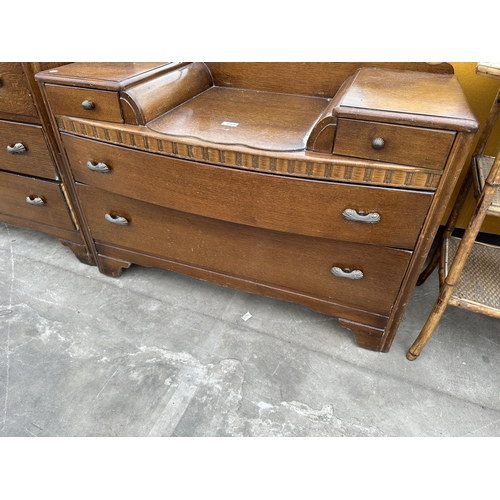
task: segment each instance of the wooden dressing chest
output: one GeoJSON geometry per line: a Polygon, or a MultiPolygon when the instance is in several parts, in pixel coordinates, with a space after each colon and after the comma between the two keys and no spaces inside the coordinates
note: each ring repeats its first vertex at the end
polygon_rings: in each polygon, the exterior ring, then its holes
{"type": "Polygon", "coordinates": [[[101,272],[116,277],[132,263],[166,268],[219,284],[294,302],[339,318],[342,325],[352,330],[358,345],[373,350],[388,351],[479,126],[448,64],[270,63],[74,63],[37,74],[61,148],[66,176],[73,182],[74,204],[83,221],[84,235],[101,272]]]}
{"type": "Polygon", "coordinates": [[[67,193],[67,185],[58,166],[59,154],[57,144],[42,97],[39,86],[34,78],[35,73],[63,64],[61,63],[0,62],[0,221],[13,225],[39,230],[59,238],[62,243],[71,248],[77,257],[85,263],[92,263],[92,253],[88,249],[81,233],[78,217],[71,208],[70,198],[67,193]]]}

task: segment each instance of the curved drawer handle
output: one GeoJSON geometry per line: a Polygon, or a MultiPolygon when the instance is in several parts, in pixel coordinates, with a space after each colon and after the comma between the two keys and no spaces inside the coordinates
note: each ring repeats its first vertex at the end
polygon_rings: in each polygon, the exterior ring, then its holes
{"type": "Polygon", "coordinates": [[[90,110],[94,108],[95,107],[94,103],[90,100],[84,100],[82,103],[82,107],[86,110],[90,110]]]}
{"type": "Polygon", "coordinates": [[[27,152],[27,148],[21,143],[17,143],[12,146],[8,145],[7,147],[7,151],[11,154],[23,154],[27,152]]]}
{"type": "Polygon", "coordinates": [[[110,172],[110,168],[106,164],[101,162],[96,163],[90,162],[92,161],[87,161],[86,165],[89,170],[96,172],[105,173],[110,172]]]}
{"type": "Polygon", "coordinates": [[[366,214],[363,212],[357,212],[356,210],[347,208],[342,214],[343,217],[348,220],[358,222],[363,222],[369,224],[375,224],[379,222],[381,218],[379,213],[375,212],[370,213],[366,214]]]}
{"type": "Polygon", "coordinates": [[[362,279],[364,275],[362,271],[358,270],[354,270],[352,271],[348,269],[342,269],[338,267],[332,267],[331,272],[333,275],[342,278],[346,278],[356,280],[362,279]]]}
{"type": "Polygon", "coordinates": [[[41,206],[45,204],[46,202],[40,197],[31,195],[27,197],[26,198],[26,202],[32,205],[41,206]]]}
{"type": "Polygon", "coordinates": [[[128,225],[129,221],[124,217],[120,216],[114,216],[108,213],[105,213],[105,218],[108,222],[119,225],[128,225]]]}
{"type": "Polygon", "coordinates": [[[380,150],[384,147],[385,143],[385,142],[383,138],[377,137],[372,140],[372,148],[376,150],[380,150]]]}

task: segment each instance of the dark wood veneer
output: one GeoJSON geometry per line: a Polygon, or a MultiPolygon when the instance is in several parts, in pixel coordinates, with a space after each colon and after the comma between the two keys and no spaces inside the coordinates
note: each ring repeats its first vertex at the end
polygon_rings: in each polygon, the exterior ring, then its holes
{"type": "Polygon", "coordinates": [[[0,63],[0,222],[43,231],[64,241],[67,246],[72,249],[82,262],[95,263],[92,253],[92,243],[90,239],[86,240],[84,236],[79,211],[73,206],[75,198],[70,195],[72,185],[61,166],[61,157],[55,132],[39,86],[34,77],[34,73],[51,70],[55,67],[61,67],[62,63],[26,62],[0,63]],[[39,202],[31,205],[27,200],[39,202]]]}
{"type": "Polygon", "coordinates": [[[364,348],[388,351],[465,160],[478,125],[449,64],[403,63],[162,63],[124,64],[74,63],[52,73],[44,71],[36,75],[51,111],[51,122],[60,129],[57,140],[63,154],[63,178],[70,180],[69,191],[84,236],[101,271],[115,277],[132,263],[166,268],[223,285],[298,303],[339,318],[342,325],[352,330],[357,343],[364,348]],[[81,99],[91,99],[91,91],[95,96],[94,113],[83,111],[81,99]]]}

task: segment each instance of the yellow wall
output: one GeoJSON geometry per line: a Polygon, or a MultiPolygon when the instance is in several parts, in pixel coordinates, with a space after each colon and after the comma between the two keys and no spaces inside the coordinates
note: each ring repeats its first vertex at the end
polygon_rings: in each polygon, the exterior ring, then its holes
{"type": "MultiPolygon", "coordinates": [[[[500,79],[491,77],[477,75],[475,72],[476,62],[457,62],[451,63],[453,67],[471,107],[480,123],[480,130],[477,134],[473,143],[467,162],[469,166],[471,157],[481,132],[484,127],[492,104],[500,85],[500,79]]],[[[458,223],[458,227],[464,228],[475,206],[474,196],[470,193],[458,223]]],[[[493,131],[493,133],[486,149],[486,154],[495,155],[500,141],[500,119],[493,131]]],[[[482,231],[496,234],[500,234],[500,218],[491,217],[487,217],[482,226],[482,231]]],[[[460,186],[458,185],[447,211],[446,216],[448,215],[460,186]]],[[[464,177],[466,172],[466,168],[464,168],[459,185],[464,177]]]]}

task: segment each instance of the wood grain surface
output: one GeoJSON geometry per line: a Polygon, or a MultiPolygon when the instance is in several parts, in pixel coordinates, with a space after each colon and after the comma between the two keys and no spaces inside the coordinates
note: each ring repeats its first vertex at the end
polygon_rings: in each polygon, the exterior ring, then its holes
{"type": "Polygon", "coordinates": [[[65,229],[76,229],[71,219],[69,210],[60,187],[59,183],[29,178],[4,172],[0,172],[0,212],[11,215],[24,218],[65,229]],[[44,200],[44,205],[38,206],[29,204],[26,200],[27,197],[39,197],[44,200]]]}
{"type": "Polygon", "coordinates": [[[432,200],[432,193],[408,191],[342,184],[245,171],[164,157],[78,138],[64,134],[63,139],[73,173],[76,181],[112,192],[158,205],[212,218],[258,227],[306,235],[404,248],[413,248],[432,200]],[[372,224],[347,220],[342,214],[348,208],[359,212],[380,214],[380,222],[372,224]],[[89,160],[92,164],[105,163],[111,171],[105,173],[91,171],[86,164],[89,160]]]}
{"type": "Polygon", "coordinates": [[[288,233],[264,230],[197,216],[153,205],[80,184],[78,189],[94,240],[158,256],[167,256],[171,259],[194,266],[260,282],[276,285],[371,311],[378,314],[389,313],[412,252],[338,241],[301,236],[288,233]],[[364,277],[359,280],[335,277],[330,271],[333,266],[363,271],[364,277]],[[125,227],[104,220],[107,213],[125,218],[130,222],[125,227]]]}
{"type": "Polygon", "coordinates": [[[14,122],[0,121],[0,168],[12,172],[20,173],[32,176],[50,179],[56,179],[58,178],[53,161],[53,158],[49,151],[47,143],[41,126],[14,122]],[[6,147],[12,147],[18,143],[25,146],[26,152],[18,154],[9,153],[6,147]]]}

